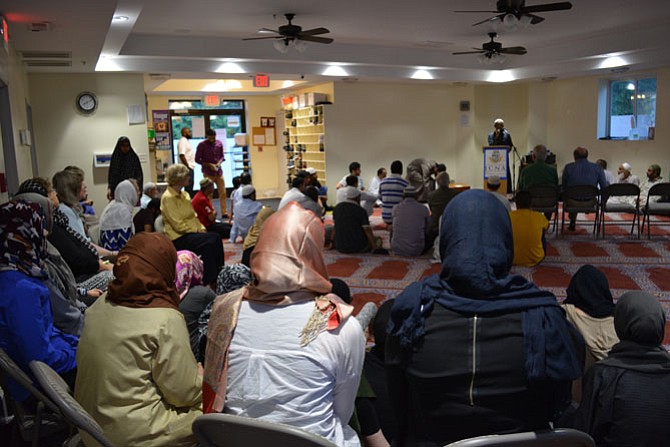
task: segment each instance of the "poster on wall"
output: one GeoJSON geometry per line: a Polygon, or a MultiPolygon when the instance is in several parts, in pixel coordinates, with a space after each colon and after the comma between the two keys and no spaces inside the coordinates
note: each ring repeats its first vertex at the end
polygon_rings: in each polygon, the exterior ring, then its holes
{"type": "Polygon", "coordinates": [[[171,143],[169,110],[152,110],[152,118],[155,134],[156,146],[156,150],[172,150],[171,143]]]}

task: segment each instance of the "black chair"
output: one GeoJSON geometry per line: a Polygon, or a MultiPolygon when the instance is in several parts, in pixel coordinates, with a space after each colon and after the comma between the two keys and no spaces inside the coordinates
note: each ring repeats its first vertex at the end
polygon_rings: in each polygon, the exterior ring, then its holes
{"type": "Polygon", "coordinates": [[[655,226],[670,225],[670,221],[659,220],[652,223],[651,216],[670,216],[670,193],[670,183],[657,183],[652,186],[649,191],[646,202],[642,210],[643,216],[641,233],[643,232],[645,223],[646,221],[647,229],[647,236],[650,240],[651,225],[655,226]]]}
{"type": "Polygon", "coordinates": [[[192,424],[193,432],[203,447],[237,447],[260,446],[287,447],[335,447],[335,444],[320,436],[292,426],[261,420],[227,414],[217,413],[200,416],[192,424]]]}
{"type": "Polygon", "coordinates": [[[618,222],[624,223],[632,222],[630,233],[632,235],[637,221],[638,229],[637,236],[639,240],[640,233],[639,198],[640,190],[637,185],[629,183],[615,183],[607,186],[601,193],[601,211],[600,220],[603,239],[605,236],[606,224],[605,213],[629,213],[633,215],[632,220],[622,220],[618,222]]]}
{"type": "Polygon", "coordinates": [[[500,435],[483,436],[462,440],[449,444],[444,447],[594,447],[595,444],[592,438],[586,433],[573,429],[564,429],[560,429],[500,435]]]}
{"type": "Polygon", "coordinates": [[[34,360],[29,365],[32,372],[46,393],[58,407],[66,420],[75,427],[86,432],[104,447],[115,447],[105,436],[102,429],[99,425],[74,398],[71,390],[65,381],[61,378],[59,374],[48,365],[42,362],[34,360]]]}
{"type": "Polygon", "coordinates": [[[541,213],[553,215],[553,230],[556,235],[558,222],[558,209],[559,197],[558,188],[553,185],[533,185],[528,190],[531,196],[531,202],[530,209],[541,213]]]}
{"type": "Polygon", "coordinates": [[[41,439],[61,433],[65,434],[68,428],[63,419],[57,406],[37,388],[31,379],[7,354],[4,350],[0,349],[0,381],[5,397],[14,413],[15,426],[20,437],[34,446],[38,446],[41,439]],[[37,401],[34,414],[30,413],[21,402],[14,400],[10,393],[7,381],[8,377],[31,393],[37,401]]]}
{"type": "Polygon", "coordinates": [[[564,226],[565,220],[565,214],[578,213],[590,214],[593,213],[595,217],[593,224],[593,233],[596,238],[599,225],[599,198],[600,192],[596,186],[592,185],[574,185],[568,187],[563,193],[562,199],[563,201],[561,229],[562,236],[565,232],[564,226]]]}

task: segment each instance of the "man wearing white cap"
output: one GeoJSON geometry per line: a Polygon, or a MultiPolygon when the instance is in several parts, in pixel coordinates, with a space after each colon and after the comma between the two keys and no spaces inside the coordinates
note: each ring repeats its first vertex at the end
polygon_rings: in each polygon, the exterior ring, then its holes
{"type": "Polygon", "coordinates": [[[343,188],[345,191],[344,200],[337,204],[333,212],[334,226],[334,235],[332,236],[335,242],[335,248],[342,253],[356,253],[369,251],[376,248],[376,244],[366,211],[360,205],[361,191],[353,186],[348,186],[343,188]]]}
{"type": "Polygon", "coordinates": [[[239,235],[243,241],[252,225],[254,224],[257,214],[262,209],[262,204],[256,201],[256,189],[251,185],[246,185],[240,188],[242,198],[235,207],[235,211],[233,217],[233,225],[230,234],[230,242],[235,243],[239,235]]]}
{"type": "Polygon", "coordinates": [[[619,166],[618,173],[618,183],[630,183],[634,184],[638,186],[640,185],[640,181],[638,177],[632,174],[632,168],[630,164],[624,162],[619,166]]]}

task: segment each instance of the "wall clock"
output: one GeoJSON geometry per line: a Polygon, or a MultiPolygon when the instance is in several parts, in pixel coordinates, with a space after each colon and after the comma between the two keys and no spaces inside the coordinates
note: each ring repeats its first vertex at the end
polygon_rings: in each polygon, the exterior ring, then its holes
{"type": "Polygon", "coordinates": [[[93,93],[89,92],[82,92],[77,96],[75,105],[78,111],[86,115],[92,114],[97,108],[98,104],[97,97],[93,93]]]}

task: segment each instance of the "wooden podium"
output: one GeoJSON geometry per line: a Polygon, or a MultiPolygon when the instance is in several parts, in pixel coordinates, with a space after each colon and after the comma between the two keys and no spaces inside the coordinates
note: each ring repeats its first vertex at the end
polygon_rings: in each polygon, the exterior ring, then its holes
{"type": "Polygon", "coordinates": [[[498,176],[500,179],[501,187],[497,190],[505,193],[507,192],[507,183],[510,181],[509,176],[509,157],[508,155],[511,148],[510,146],[484,146],[482,148],[484,157],[483,164],[483,186],[485,190],[488,190],[487,179],[492,176],[498,176]]]}

